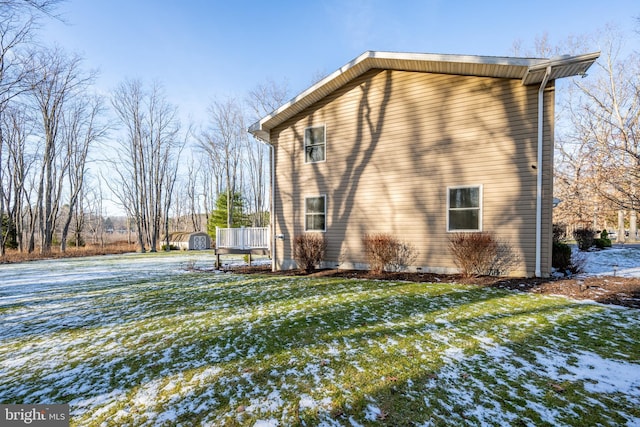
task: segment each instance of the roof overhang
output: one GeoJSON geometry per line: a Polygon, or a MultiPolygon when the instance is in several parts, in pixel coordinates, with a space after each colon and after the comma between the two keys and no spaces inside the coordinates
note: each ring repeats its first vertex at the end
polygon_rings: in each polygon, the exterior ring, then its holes
{"type": "Polygon", "coordinates": [[[380,69],[432,73],[515,79],[520,79],[524,85],[540,84],[548,67],[552,67],[549,80],[578,75],[585,75],[587,70],[599,56],[599,52],[575,56],[563,56],[549,59],[483,56],[438,54],[367,51],[307,89],[271,113],[249,127],[248,131],[258,138],[266,142],[270,142],[270,130],[297,114],[359,76],[372,69],[380,69]]]}

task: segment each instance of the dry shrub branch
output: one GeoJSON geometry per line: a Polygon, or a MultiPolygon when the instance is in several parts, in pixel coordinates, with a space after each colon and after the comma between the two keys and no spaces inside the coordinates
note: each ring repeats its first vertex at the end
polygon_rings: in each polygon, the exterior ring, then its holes
{"type": "Polygon", "coordinates": [[[316,233],[308,233],[297,235],[294,240],[294,258],[299,267],[303,269],[308,273],[313,272],[315,268],[322,260],[326,251],[327,243],[323,235],[316,233]]]}
{"type": "Polygon", "coordinates": [[[463,276],[467,277],[488,275],[495,276],[499,276],[508,274],[519,259],[510,245],[495,238],[492,233],[486,232],[460,232],[451,235],[449,247],[456,264],[460,269],[463,276]]]}
{"type": "Polygon", "coordinates": [[[365,254],[372,273],[378,274],[386,270],[391,271],[399,271],[403,270],[409,265],[414,262],[417,257],[417,252],[413,246],[394,237],[389,234],[382,233],[376,234],[368,234],[363,237],[363,245],[365,249],[365,254]]]}

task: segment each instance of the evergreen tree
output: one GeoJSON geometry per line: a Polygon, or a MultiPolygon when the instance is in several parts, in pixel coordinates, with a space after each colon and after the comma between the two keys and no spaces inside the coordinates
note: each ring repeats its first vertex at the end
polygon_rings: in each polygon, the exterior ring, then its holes
{"type": "MultiPolygon", "coordinates": [[[[220,194],[216,201],[216,207],[212,212],[207,225],[207,232],[215,241],[216,233],[216,227],[227,228],[227,192],[225,191],[220,194]]],[[[250,221],[245,213],[245,202],[240,192],[235,192],[233,198],[232,216],[234,227],[250,226],[250,221]]]]}
{"type": "Polygon", "coordinates": [[[17,236],[17,232],[15,224],[9,216],[3,214],[1,218],[2,218],[2,230],[3,234],[0,238],[1,243],[5,248],[15,249],[18,247],[17,236]]]}

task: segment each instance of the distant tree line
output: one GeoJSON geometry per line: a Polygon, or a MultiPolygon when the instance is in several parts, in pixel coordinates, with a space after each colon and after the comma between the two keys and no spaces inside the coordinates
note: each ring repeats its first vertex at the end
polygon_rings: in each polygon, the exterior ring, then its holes
{"type": "Polygon", "coordinates": [[[212,223],[213,213],[220,222],[220,203],[225,202],[224,222],[227,226],[268,225],[268,149],[246,133],[247,124],[269,112],[288,98],[286,84],[280,85],[270,82],[258,86],[242,100],[231,98],[211,102],[206,123],[200,126],[183,126],[178,117],[178,108],[167,101],[161,83],[149,85],[139,80],[125,80],[106,97],[95,94],[94,84],[96,73],[84,69],[82,58],[59,47],[44,46],[36,42],[38,25],[42,20],[55,19],[60,0],[7,0],[0,2],[0,257],[7,248],[46,254],[56,245],[63,252],[69,245],[80,246],[91,236],[93,241],[101,241],[95,236],[106,231],[105,204],[108,198],[124,210],[141,251],[156,251],[170,231],[205,231],[212,223]]]}

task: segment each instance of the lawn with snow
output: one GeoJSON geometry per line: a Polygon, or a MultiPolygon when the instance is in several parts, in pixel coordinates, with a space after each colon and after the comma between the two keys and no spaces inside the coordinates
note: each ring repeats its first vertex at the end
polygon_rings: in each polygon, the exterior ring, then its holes
{"type": "Polygon", "coordinates": [[[132,255],[36,262],[0,267],[0,403],[70,403],[73,425],[253,425],[258,426],[297,425],[475,425],[640,425],[640,311],[573,300],[464,285],[289,277],[251,276],[190,271],[186,267],[211,266],[210,253],[132,255]]]}

